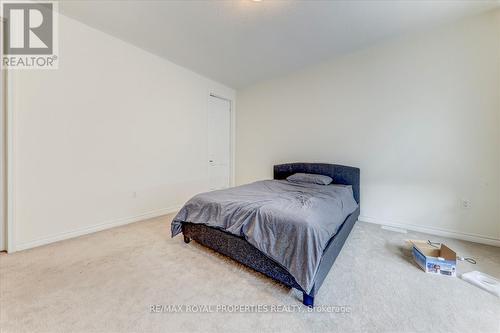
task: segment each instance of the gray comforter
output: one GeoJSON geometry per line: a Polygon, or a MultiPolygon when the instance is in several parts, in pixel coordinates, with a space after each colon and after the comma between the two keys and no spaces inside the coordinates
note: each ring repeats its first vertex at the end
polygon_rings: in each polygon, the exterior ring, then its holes
{"type": "Polygon", "coordinates": [[[222,229],[232,234],[243,237],[260,251],[283,266],[307,293],[311,290],[324,248],[346,218],[350,214],[358,207],[353,195],[352,187],[343,185],[320,185],[305,183],[294,183],[284,180],[266,180],[227,189],[199,194],[195,196],[186,203],[173,220],[171,228],[173,237],[181,232],[183,222],[196,223],[222,229]]]}

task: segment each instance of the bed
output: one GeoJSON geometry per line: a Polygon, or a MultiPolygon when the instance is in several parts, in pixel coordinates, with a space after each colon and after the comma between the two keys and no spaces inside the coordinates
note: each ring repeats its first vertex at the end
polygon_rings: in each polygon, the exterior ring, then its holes
{"type": "Polygon", "coordinates": [[[274,166],[274,180],[264,181],[229,189],[200,194],[188,201],[172,221],[172,237],[182,232],[186,244],[193,240],[303,293],[303,305],[314,306],[314,298],[340,252],[359,215],[360,191],[360,170],[354,167],[320,163],[288,163],[274,166]],[[297,173],[302,173],[329,176],[334,180],[330,185],[291,184],[286,178],[297,173]]]}

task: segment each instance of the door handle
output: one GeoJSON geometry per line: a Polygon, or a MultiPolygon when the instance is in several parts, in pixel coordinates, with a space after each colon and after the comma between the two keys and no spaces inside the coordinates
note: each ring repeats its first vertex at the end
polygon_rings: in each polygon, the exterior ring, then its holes
{"type": "Polygon", "coordinates": [[[213,160],[209,160],[210,163],[213,163],[213,160]]]}

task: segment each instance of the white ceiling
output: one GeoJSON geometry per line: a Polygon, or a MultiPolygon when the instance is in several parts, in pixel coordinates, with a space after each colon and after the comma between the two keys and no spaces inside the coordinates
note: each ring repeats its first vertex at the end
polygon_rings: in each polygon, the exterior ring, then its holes
{"type": "Polygon", "coordinates": [[[210,1],[72,1],[60,2],[60,11],[64,14],[170,60],[171,61],[234,88],[241,88],[256,82],[284,74],[321,61],[365,47],[383,40],[434,26],[450,20],[487,10],[499,5],[500,1],[416,1],[282,1],[264,0],[257,2],[248,0],[210,1]]]}

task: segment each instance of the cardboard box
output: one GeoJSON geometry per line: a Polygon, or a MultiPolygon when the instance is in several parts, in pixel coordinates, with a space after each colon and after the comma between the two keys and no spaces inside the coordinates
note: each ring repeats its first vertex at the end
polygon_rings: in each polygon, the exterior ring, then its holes
{"type": "Polygon", "coordinates": [[[457,257],[456,253],[444,244],[430,244],[426,241],[414,240],[410,240],[413,246],[412,251],[415,261],[425,272],[447,276],[456,277],[456,267],[457,257]]]}

